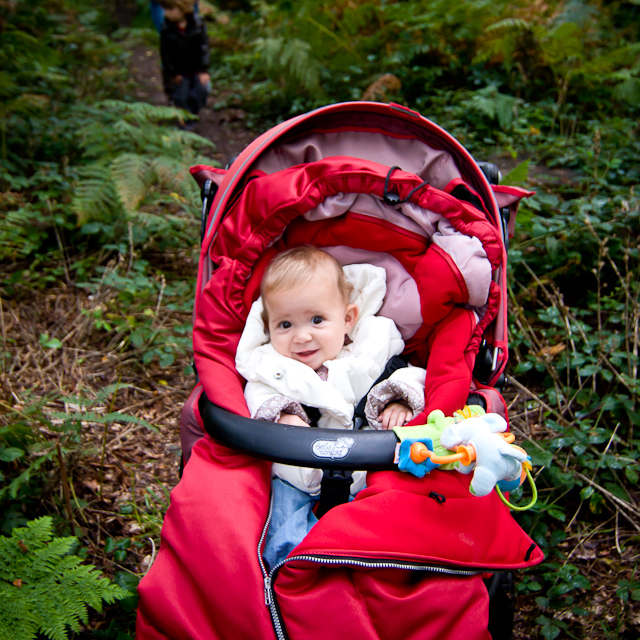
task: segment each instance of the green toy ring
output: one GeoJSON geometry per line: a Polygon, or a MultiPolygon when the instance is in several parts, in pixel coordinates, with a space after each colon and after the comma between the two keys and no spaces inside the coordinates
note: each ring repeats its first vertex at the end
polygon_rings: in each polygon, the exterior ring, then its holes
{"type": "Polygon", "coordinates": [[[528,505],[522,506],[517,506],[509,502],[504,496],[502,492],[498,486],[495,487],[498,494],[503,503],[512,510],[517,511],[525,511],[531,508],[536,504],[538,495],[536,486],[533,478],[528,468],[525,469],[532,491],[532,499],[528,505]]]}

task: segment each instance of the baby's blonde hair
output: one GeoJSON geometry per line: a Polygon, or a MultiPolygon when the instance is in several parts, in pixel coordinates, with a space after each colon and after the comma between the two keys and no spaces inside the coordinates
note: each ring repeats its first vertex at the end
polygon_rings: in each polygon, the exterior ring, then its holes
{"type": "MultiPolygon", "coordinates": [[[[349,304],[353,287],[347,280],[341,265],[333,256],[313,246],[304,245],[290,249],[279,254],[269,263],[263,277],[260,290],[263,300],[272,292],[290,288],[300,284],[304,284],[310,281],[319,268],[325,267],[335,272],[337,289],[345,304],[349,304]]],[[[267,322],[267,308],[265,303],[264,318],[267,322]]]]}

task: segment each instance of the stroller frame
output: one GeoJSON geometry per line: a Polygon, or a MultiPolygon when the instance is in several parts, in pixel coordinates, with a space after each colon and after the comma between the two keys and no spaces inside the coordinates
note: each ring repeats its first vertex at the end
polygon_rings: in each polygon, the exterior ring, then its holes
{"type": "MultiPolygon", "coordinates": [[[[448,191],[481,212],[498,233],[500,244],[494,255],[493,283],[503,292],[506,288],[506,243],[513,228],[518,201],[528,193],[512,187],[489,184],[484,172],[462,145],[439,127],[417,113],[399,105],[357,102],[327,106],[282,123],[259,137],[237,157],[227,171],[199,165],[191,170],[202,187],[204,197],[202,227],[203,242],[198,277],[195,314],[201,313],[207,284],[216,270],[210,252],[229,213],[252,179],[261,160],[285,141],[294,140],[309,129],[320,130],[329,123],[338,128],[346,121],[371,118],[377,123],[395,121],[398,129],[429,143],[452,158],[461,175],[448,191]]],[[[186,466],[182,498],[176,498],[178,509],[187,492],[195,496],[194,476],[211,455],[203,450],[215,443],[216,451],[236,450],[243,460],[260,459],[304,466],[320,466],[312,451],[313,442],[320,439],[335,440],[347,433],[358,442],[343,458],[323,460],[324,469],[382,471],[380,487],[386,489],[390,478],[397,482],[397,474],[383,471],[394,469],[393,456],[397,437],[391,432],[314,429],[266,423],[237,414],[232,403],[218,395],[216,404],[209,402],[202,387],[197,387],[187,406],[212,439],[198,444],[194,450],[198,462],[186,466]]],[[[404,571],[427,571],[437,575],[480,576],[489,572],[495,574],[488,586],[489,592],[499,593],[504,603],[509,586],[505,578],[513,569],[537,563],[543,558],[540,550],[513,524],[504,517],[505,507],[489,496],[484,501],[488,516],[506,524],[496,537],[495,546],[512,541],[512,553],[500,554],[486,546],[486,540],[478,544],[486,547],[483,559],[473,552],[469,557],[452,561],[449,547],[428,554],[433,560],[413,563],[404,558],[391,561],[371,547],[349,556],[317,536],[306,547],[267,573],[260,560],[265,599],[277,638],[287,638],[283,617],[291,616],[291,594],[296,591],[296,582],[310,564],[367,569],[384,567],[404,571]],[[282,568],[287,570],[278,596],[286,604],[284,614],[273,583],[282,568]]],[[[469,390],[488,410],[507,414],[504,402],[494,386],[499,384],[508,356],[506,336],[506,304],[502,295],[472,350],[479,352],[473,372],[474,382],[469,390]]],[[[175,637],[169,633],[155,636],[150,629],[163,626],[157,606],[150,605],[149,594],[162,592],[161,581],[169,576],[181,579],[172,560],[143,582],[139,638],[175,637]]],[[[189,511],[175,511],[173,503],[162,534],[166,560],[174,548],[176,523],[189,511]]],[[[325,516],[333,532],[343,527],[344,509],[337,508],[325,516]]],[[[269,466],[256,461],[252,477],[268,477],[269,466]]],[[[494,615],[492,635],[500,625],[504,631],[492,637],[510,637],[510,622],[496,626],[494,615]]],[[[448,492],[451,488],[450,478],[439,478],[434,485],[448,492]]],[[[413,479],[403,477],[402,483],[410,493],[416,488],[413,479]]],[[[269,517],[266,512],[266,522],[258,541],[258,557],[269,517]]],[[[217,630],[220,638],[242,636],[217,630]]],[[[212,369],[199,372],[211,383],[212,369]]],[[[447,638],[464,637],[454,630],[447,638]]],[[[187,637],[203,637],[194,632],[187,637]]],[[[294,628],[301,629],[297,619],[294,628]]],[[[398,551],[389,554],[398,558],[398,551]]]]}

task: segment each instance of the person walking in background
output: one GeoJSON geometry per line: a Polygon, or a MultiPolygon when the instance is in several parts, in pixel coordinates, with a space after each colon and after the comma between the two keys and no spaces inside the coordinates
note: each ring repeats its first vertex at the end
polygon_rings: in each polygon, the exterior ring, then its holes
{"type": "Polygon", "coordinates": [[[194,13],[195,0],[159,0],[164,13],[164,23],[160,32],[160,49],[164,89],[170,104],[187,110],[196,115],[205,106],[210,87],[210,76],[208,72],[210,54],[205,24],[201,17],[194,13]]]}

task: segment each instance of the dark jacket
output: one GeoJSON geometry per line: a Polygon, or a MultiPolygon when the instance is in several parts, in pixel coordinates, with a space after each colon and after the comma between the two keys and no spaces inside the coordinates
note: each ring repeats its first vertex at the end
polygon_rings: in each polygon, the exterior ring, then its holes
{"type": "Polygon", "coordinates": [[[186,76],[198,73],[208,73],[210,57],[206,28],[203,20],[198,15],[190,14],[187,17],[188,23],[184,32],[180,31],[176,24],[166,19],[160,34],[160,47],[163,75],[165,79],[173,78],[178,75],[186,76]]]}

